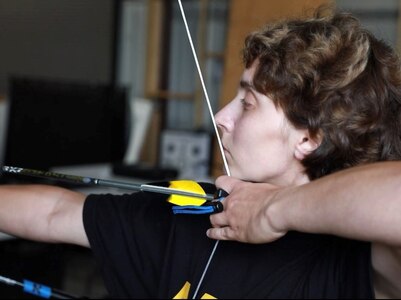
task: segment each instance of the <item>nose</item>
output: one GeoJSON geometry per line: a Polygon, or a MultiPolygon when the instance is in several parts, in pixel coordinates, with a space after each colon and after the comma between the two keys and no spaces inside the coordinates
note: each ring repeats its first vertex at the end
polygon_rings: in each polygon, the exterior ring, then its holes
{"type": "Polygon", "coordinates": [[[234,115],[232,107],[232,103],[229,103],[218,112],[215,116],[215,121],[218,128],[223,132],[229,132],[233,130],[234,126],[234,115]]]}

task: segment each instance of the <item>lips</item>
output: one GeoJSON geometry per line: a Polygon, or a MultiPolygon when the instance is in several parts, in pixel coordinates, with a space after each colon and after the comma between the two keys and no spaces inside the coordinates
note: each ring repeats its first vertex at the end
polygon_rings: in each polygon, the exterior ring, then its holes
{"type": "Polygon", "coordinates": [[[231,155],[229,150],[224,146],[223,145],[223,150],[225,154],[227,154],[231,155]]]}
{"type": "Polygon", "coordinates": [[[229,150],[226,145],[228,144],[222,140],[224,139],[222,139],[221,144],[222,150],[226,156],[227,154],[231,156],[231,154],[229,150]]]}

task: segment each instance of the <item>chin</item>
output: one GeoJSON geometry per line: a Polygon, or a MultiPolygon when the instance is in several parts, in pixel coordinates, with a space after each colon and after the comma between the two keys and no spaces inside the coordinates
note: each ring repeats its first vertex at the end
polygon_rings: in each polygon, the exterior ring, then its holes
{"type": "Polygon", "coordinates": [[[241,172],[241,170],[239,170],[233,167],[234,168],[230,169],[231,176],[237,179],[239,179],[243,181],[251,181],[249,176],[245,173],[247,172],[241,172]]]}
{"type": "Polygon", "coordinates": [[[230,171],[230,175],[235,178],[243,181],[252,182],[257,182],[256,177],[251,175],[253,174],[249,174],[248,168],[244,168],[234,164],[228,164],[228,167],[230,171]]]}

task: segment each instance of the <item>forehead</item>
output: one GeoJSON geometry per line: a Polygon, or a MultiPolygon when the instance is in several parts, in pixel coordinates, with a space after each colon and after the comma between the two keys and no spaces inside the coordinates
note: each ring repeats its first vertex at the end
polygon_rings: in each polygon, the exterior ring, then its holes
{"type": "Polygon", "coordinates": [[[244,70],[241,76],[240,85],[244,88],[249,87],[253,87],[253,78],[255,74],[257,65],[256,63],[253,63],[252,66],[244,70]]]}

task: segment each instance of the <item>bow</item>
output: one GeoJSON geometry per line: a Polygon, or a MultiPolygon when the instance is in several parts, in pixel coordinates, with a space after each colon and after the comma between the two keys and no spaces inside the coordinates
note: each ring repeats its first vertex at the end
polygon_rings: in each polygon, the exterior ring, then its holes
{"type": "Polygon", "coordinates": [[[83,297],[79,297],[74,295],[68,294],[64,292],[50,287],[42,284],[37,283],[27,280],[23,280],[23,283],[10,278],[2,276],[0,276],[0,282],[12,286],[17,286],[22,287],[24,292],[35,296],[47,299],[51,298],[58,299],[86,299],[83,297]]]}

